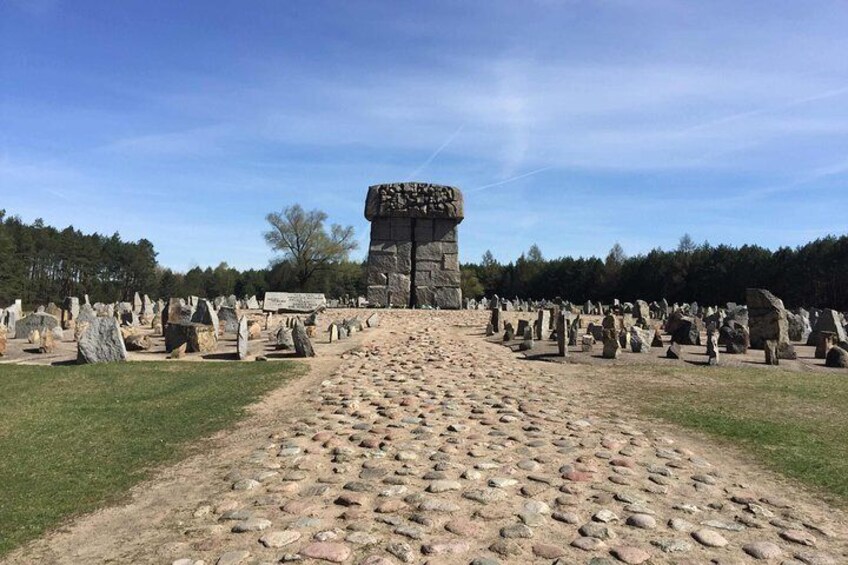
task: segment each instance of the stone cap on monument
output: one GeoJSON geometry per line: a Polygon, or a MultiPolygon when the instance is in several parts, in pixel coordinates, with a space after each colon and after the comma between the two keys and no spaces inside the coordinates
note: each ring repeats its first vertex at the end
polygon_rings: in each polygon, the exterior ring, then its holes
{"type": "Polygon", "coordinates": [[[462,192],[457,188],[449,186],[418,182],[399,182],[370,186],[366,200],[365,217],[370,221],[379,218],[438,218],[453,219],[460,223],[464,217],[462,192]]]}

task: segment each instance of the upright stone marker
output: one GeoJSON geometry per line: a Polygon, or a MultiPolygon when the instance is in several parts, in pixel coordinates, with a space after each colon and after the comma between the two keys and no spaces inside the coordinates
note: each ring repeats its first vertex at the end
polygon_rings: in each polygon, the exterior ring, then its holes
{"type": "Polygon", "coordinates": [[[764,349],[766,341],[772,340],[776,342],[778,346],[785,343],[789,343],[788,330],[788,322],[785,309],[782,301],[767,290],[762,289],[748,288],[746,294],[749,320],[750,344],[751,349],[764,349]]]}
{"type": "Polygon", "coordinates": [[[300,323],[296,323],[292,329],[292,335],[293,343],[297,358],[298,357],[314,357],[315,353],[311,341],[308,336],[304,325],[300,323]]]}
{"type": "Polygon", "coordinates": [[[249,354],[249,344],[248,346],[249,336],[248,325],[246,316],[241,316],[238,321],[237,342],[237,355],[239,360],[246,360],[249,354]]]}
{"type": "Polygon", "coordinates": [[[540,341],[546,340],[550,335],[550,312],[546,309],[540,309],[537,314],[537,319],[534,326],[536,339],[540,341]]]}
{"type": "Polygon", "coordinates": [[[117,321],[113,318],[97,318],[87,323],[86,331],[80,337],[78,344],[78,363],[96,363],[125,361],[127,357],[126,347],[117,321]]]}
{"type": "Polygon", "coordinates": [[[558,311],[556,318],[556,331],[558,350],[559,356],[566,357],[568,353],[568,330],[569,324],[564,311],[558,311]]]}
{"type": "Polygon", "coordinates": [[[426,306],[458,310],[462,305],[458,251],[458,225],[464,218],[462,194],[459,189],[448,186],[414,182],[405,182],[370,186],[366,202],[365,217],[372,222],[367,275],[368,301],[371,306],[421,307],[426,306]]]}

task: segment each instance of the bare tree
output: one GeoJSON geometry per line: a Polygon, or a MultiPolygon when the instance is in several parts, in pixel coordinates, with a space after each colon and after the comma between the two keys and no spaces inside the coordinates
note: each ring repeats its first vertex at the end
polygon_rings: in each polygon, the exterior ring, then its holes
{"type": "Polygon", "coordinates": [[[290,262],[294,268],[299,288],[304,289],[309,281],[316,272],[336,263],[346,260],[350,252],[358,247],[352,226],[343,227],[333,223],[328,234],[324,226],[327,214],[319,210],[306,211],[298,204],[285,208],[282,212],[269,213],[266,218],[272,228],[264,234],[265,240],[272,249],[283,253],[282,260],[290,262]]]}

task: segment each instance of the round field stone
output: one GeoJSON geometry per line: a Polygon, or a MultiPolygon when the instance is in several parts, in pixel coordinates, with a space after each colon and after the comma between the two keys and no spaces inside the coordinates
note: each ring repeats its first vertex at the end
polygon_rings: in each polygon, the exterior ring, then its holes
{"type": "Polygon", "coordinates": [[[728,541],[719,533],[709,529],[700,529],[692,532],[692,537],[701,544],[707,547],[719,548],[724,547],[728,544],[728,541]]]}
{"type": "Polygon", "coordinates": [[[260,543],[269,548],[280,548],[295,542],[301,538],[301,533],[293,530],[284,530],[282,531],[276,531],[268,532],[259,539],[260,543]]]}
{"type": "Polygon", "coordinates": [[[626,521],[627,525],[641,529],[655,529],[657,525],[656,520],[654,517],[647,514],[632,514],[626,521]]]}
{"type": "Polygon", "coordinates": [[[308,558],[313,559],[322,560],[334,563],[342,563],[350,557],[352,551],[347,546],[339,543],[325,542],[318,542],[311,544],[300,550],[300,554],[308,558]]]}
{"type": "Polygon", "coordinates": [[[564,548],[551,544],[535,544],[532,549],[534,554],[539,557],[546,559],[555,559],[563,556],[567,553],[564,548]]]}
{"type": "Polygon", "coordinates": [[[742,550],[752,557],[759,560],[766,560],[775,559],[781,556],[783,552],[776,544],[765,541],[759,541],[743,545],[742,550]]]}
{"type": "Polygon", "coordinates": [[[621,546],[612,549],[610,553],[618,560],[629,565],[639,565],[649,560],[651,556],[650,553],[639,548],[628,546],[621,546]]]}

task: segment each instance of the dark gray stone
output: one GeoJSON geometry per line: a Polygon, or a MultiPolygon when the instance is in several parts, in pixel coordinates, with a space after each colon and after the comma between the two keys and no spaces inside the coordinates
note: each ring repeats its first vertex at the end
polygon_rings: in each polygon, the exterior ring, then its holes
{"type": "Polygon", "coordinates": [[[219,324],[219,328],[222,327],[224,332],[229,333],[234,333],[238,332],[239,320],[239,311],[234,307],[226,306],[222,306],[217,313],[219,324]]]}
{"type": "Polygon", "coordinates": [[[40,335],[47,331],[52,332],[55,339],[59,340],[63,339],[63,332],[59,321],[56,317],[46,313],[39,313],[35,312],[19,320],[15,324],[15,339],[27,339],[32,331],[38,330],[40,335]]]}
{"type": "Polygon", "coordinates": [[[684,316],[679,319],[675,330],[672,334],[672,341],[684,345],[701,345],[701,319],[688,316],[684,316]]]}
{"type": "Polygon", "coordinates": [[[315,353],[311,341],[306,332],[305,328],[302,324],[297,323],[292,330],[292,335],[293,343],[297,358],[298,357],[314,357],[315,353]]]}
{"type": "Polygon", "coordinates": [[[832,368],[848,368],[848,351],[838,346],[834,346],[827,352],[825,366],[832,368]]]}
{"type": "Polygon", "coordinates": [[[617,330],[613,329],[605,329],[603,332],[603,349],[602,356],[606,359],[616,359],[620,356],[621,347],[617,330]]]}
{"type": "Polygon", "coordinates": [[[211,302],[205,299],[199,299],[195,310],[191,319],[192,322],[212,326],[217,334],[219,327],[219,318],[211,302]]]}

